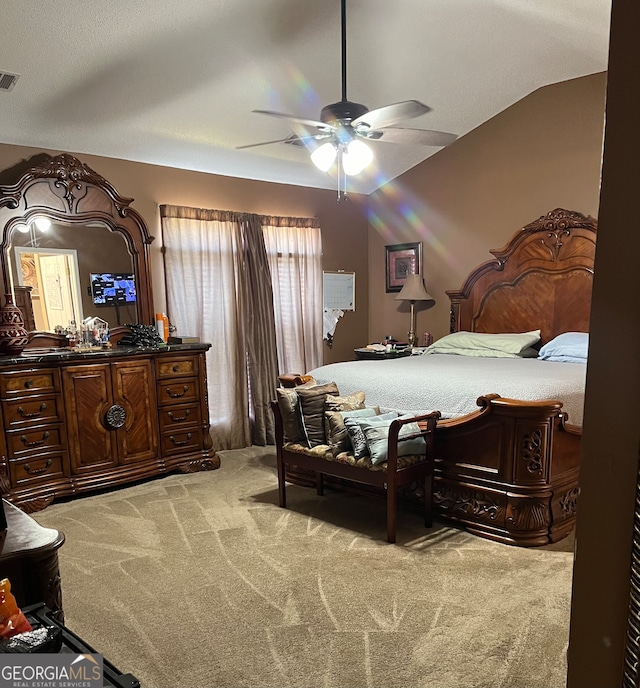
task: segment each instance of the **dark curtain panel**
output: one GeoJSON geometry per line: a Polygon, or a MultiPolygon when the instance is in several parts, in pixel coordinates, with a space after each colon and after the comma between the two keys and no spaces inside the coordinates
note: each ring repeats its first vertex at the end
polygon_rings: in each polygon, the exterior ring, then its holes
{"type": "Polygon", "coordinates": [[[250,415],[253,419],[252,428],[252,441],[254,445],[275,444],[273,416],[269,404],[276,397],[277,375],[277,360],[276,337],[271,276],[265,248],[260,218],[256,215],[245,215],[241,222],[245,270],[242,273],[242,288],[245,293],[244,303],[252,304],[246,315],[245,331],[247,336],[246,349],[249,386],[249,395],[250,415]]]}

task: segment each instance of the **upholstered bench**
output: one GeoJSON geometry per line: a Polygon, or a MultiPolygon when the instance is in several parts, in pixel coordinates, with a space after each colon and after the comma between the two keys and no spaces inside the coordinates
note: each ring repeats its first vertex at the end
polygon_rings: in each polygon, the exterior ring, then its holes
{"type": "Polygon", "coordinates": [[[310,446],[306,443],[286,441],[282,415],[279,405],[275,400],[271,405],[275,421],[279,505],[286,509],[286,468],[297,468],[312,472],[315,476],[317,493],[322,496],[324,488],[323,476],[331,476],[352,482],[384,489],[386,498],[387,520],[387,541],[393,544],[396,540],[397,504],[398,487],[415,482],[424,484],[424,508],[425,526],[430,528],[432,520],[432,499],[434,456],[434,432],[440,413],[436,411],[410,417],[401,417],[391,420],[377,444],[385,443],[386,457],[383,461],[374,462],[371,456],[357,458],[349,451],[336,452],[334,447],[324,444],[310,446]],[[404,441],[420,447],[419,452],[403,455],[402,449],[404,441]]]}

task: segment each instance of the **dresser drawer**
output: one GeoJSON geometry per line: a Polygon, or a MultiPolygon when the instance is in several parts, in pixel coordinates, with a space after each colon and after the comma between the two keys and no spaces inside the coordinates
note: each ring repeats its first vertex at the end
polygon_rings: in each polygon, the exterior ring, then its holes
{"type": "Polygon", "coordinates": [[[161,432],[168,432],[174,429],[188,426],[201,424],[201,411],[199,403],[192,403],[183,405],[173,406],[169,408],[163,408],[160,413],[160,418],[161,432]]]}
{"type": "Polygon", "coordinates": [[[12,431],[7,434],[7,441],[10,458],[20,458],[29,454],[40,454],[45,451],[64,450],[66,447],[62,434],[61,427],[57,425],[45,425],[32,429],[21,431],[12,431]]]}
{"type": "Polygon", "coordinates": [[[177,430],[174,432],[167,432],[162,437],[162,449],[163,455],[168,456],[173,454],[184,453],[194,450],[202,449],[203,433],[202,427],[196,427],[188,430],[177,430]]]}
{"type": "Polygon", "coordinates": [[[6,401],[2,403],[6,429],[10,430],[15,427],[21,427],[27,425],[58,422],[63,420],[62,399],[58,396],[40,397],[15,399],[10,401],[6,401]]]}
{"type": "Polygon", "coordinates": [[[158,405],[165,406],[173,404],[181,404],[199,400],[199,388],[197,379],[188,379],[184,379],[159,382],[157,384],[157,391],[158,405]]]}
{"type": "Polygon", "coordinates": [[[198,356],[177,356],[175,357],[158,358],[156,364],[157,378],[174,378],[179,377],[194,376],[198,374],[198,356]]]}
{"type": "Polygon", "coordinates": [[[21,486],[27,483],[40,482],[45,482],[54,478],[60,478],[66,475],[64,467],[66,463],[66,452],[61,452],[43,456],[26,458],[9,462],[12,485],[15,487],[21,486]]]}
{"type": "Polygon", "coordinates": [[[10,398],[21,396],[36,394],[58,392],[60,389],[60,378],[58,369],[36,369],[28,371],[6,372],[0,375],[0,395],[4,398],[10,398]]]}

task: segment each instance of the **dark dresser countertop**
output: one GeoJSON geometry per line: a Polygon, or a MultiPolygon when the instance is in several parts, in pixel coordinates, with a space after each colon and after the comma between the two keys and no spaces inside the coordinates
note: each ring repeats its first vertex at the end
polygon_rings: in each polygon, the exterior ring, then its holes
{"type": "Polygon", "coordinates": [[[51,362],[58,362],[72,360],[83,360],[89,358],[116,358],[122,356],[158,354],[182,351],[206,351],[211,347],[211,343],[191,343],[189,344],[170,344],[158,347],[142,347],[114,346],[110,348],[79,348],[78,347],[24,350],[20,355],[12,356],[0,356],[0,366],[24,364],[39,364],[51,362]]]}

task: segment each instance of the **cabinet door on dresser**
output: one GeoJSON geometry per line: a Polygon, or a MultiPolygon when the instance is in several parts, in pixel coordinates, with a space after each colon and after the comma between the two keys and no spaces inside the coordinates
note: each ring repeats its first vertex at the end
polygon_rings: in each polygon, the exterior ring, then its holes
{"type": "Polygon", "coordinates": [[[97,466],[113,466],[153,459],[157,456],[158,439],[155,394],[155,383],[151,361],[146,358],[114,363],[69,366],[63,369],[63,387],[67,412],[72,472],[76,474],[95,470],[97,466]]]}
{"type": "Polygon", "coordinates": [[[71,366],[63,368],[63,390],[65,401],[70,456],[72,473],[77,474],[94,470],[98,467],[117,466],[116,440],[113,433],[105,424],[105,416],[109,408],[113,407],[113,399],[111,379],[111,367],[109,363],[71,366]]]}
{"type": "Polygon", "coordinates": [[[111,364],[114,395],[114,407],[106,422],[116,429],[119,457],[121,464],[152,459],[158,455],[158,431],[155,380],[151,361],[147,359],[136,359],[132,361],[120,362],[111,364]]]}

